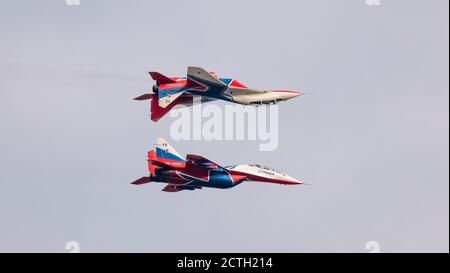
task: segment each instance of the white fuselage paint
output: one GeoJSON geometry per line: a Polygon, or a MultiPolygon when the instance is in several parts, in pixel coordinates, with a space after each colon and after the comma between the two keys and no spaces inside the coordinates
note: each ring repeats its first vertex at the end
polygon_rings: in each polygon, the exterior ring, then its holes
{"type": "Polygon", "coordinates": [[[237,165],[233,167],[229,168],[229,170],[236,171],[242,173],[249,174],[258,177],[274,180],[278,181],[281,183],[285,182],[295,184],[301,184],[302,182],[292,177],[275,170],[265,167],[263,167],[259,165],[253,165],[246,164],[242,165],[237,165]]]}
{"type": "Polygon", "coordinates": [[[279,101],[285,101],[292,98],[299,96],[301,94],[300,92],[283,90],[265,90],[246,88],[242,88],[230,87],[225,90],[224,94],[232,98],[234,102],[247,105],[252,104],[275,103],[279,101]]]}

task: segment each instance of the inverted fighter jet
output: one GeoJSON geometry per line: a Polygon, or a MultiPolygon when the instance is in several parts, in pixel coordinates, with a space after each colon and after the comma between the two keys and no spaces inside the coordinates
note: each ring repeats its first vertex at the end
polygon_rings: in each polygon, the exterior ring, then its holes
{"type": "Polygon", "coordinates": [[[284,101],[301,95],[301,92],[293,90],[277,90],[257,89],[249,88],[235,79],[227,78],[219,78],[215,73],[207,71],[199,67],[188,67],[187,73],[187,77],[168,77],[156,72],[148,72],[157,83],[153,87],[153,93],[149,94],[145,94],[135,98],[135,100],[146,100],[151,99],[151,119],[156,122],[176,105],[192,105],[194,97],[201,97],[202,102],[206,102],[216,100],[222,100],[247,105],[251,105],[274,104],[280,101],[284,101]]]}
{"type": "Polygon", "coordinates": [[[290,185],[295,185],[302,184],[302,182],[294,178],[273,169],[254,164],[236,165],[223,167],[201,156],[197,155],[189,154],[184,158],[177,153],[164,139],[160,138],[156,141],[155,150],[148,151],[148,167],[149,175],[136,180],[130,184],[139,185],[154,182],[158,182],[167,184],[162,190],[166,192],[176,192],[184,190],[191,190],[202,189],[202,187],[218,188],[222,189],[231,188],[245,181],[263,182],[290,185]]]}

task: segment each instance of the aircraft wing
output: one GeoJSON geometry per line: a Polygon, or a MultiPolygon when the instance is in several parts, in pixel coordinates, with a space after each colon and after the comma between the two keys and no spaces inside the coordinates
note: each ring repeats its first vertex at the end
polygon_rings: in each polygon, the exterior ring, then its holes
{"type": "Polygon", "coordinates": [[[202,68],[189,66],[188,69],[187,74],[188,82],[191,81],[202,84],[204,81],[211,83],[221,86],[226,86],[223,82],[213,75],[207,71],[202,68]]]}
{"type": "Polygon", "coordinates": [[[219,168],[226,169],[224,168],[218,164],[217,164],[212,161],[201,156],[192,154],[188,154],[186,157],[187,164],[192,165],[196,167],[211,169],[214,168],[219,168]]]}

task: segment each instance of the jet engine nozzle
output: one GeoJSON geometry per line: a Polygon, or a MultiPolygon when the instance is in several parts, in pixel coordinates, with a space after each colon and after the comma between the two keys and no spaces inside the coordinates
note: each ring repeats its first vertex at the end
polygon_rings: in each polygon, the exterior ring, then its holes
{"type": "Polygon", "coordinates": [[[153,85],[152,91],[156,94],[158,94],[159,90],[159,87],[157,85],[153,85]]]}

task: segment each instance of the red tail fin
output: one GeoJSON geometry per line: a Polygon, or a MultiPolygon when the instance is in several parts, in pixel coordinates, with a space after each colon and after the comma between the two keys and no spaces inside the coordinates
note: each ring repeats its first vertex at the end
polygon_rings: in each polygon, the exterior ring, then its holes
{"type": "Polygon", "coordinates": [[[157,82],[157,85],[164,84],[172,83],[176,83],[176,81],[172,79],[167,77],[168,76],[163,75],[158,72],[149,72],[150,76],[157,82]]]}
{"type": "Polygon", "coordinates": [[[156,94],[150,94],[152,95],[151,106],[151,120],[155,122],[156,122],[160,119],[175,106],[179,104],[192,104],[193,99],[192,96],[186,95],[182,95],[174,100],[173,102],[168,105],[164,108],[163,108],[159,106],[158,97],[156,94]]]}
{"type": "Polygon", "coordinates": [[[155,122],[156,122],[161,118],[175,106],[177,100],[174,101],[170,104],[167,107],[163,108],[159,106],[158,97],[156,94],[152,94],[151,107],[151,120],[155,122]]]}

